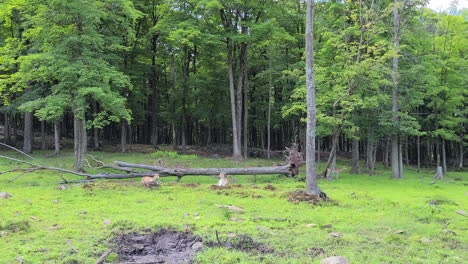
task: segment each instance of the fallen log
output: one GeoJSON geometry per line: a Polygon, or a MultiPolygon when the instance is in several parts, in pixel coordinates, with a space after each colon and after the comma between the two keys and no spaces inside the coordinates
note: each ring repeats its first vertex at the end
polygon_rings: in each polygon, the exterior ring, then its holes
{"type": "MultiPolygon", "coordinates": [[[[294,148],[290,148],[287,160],[287,164],[282,166],[262,167],[236,168],[168,168],[164,167],[141,164],[130,163],[121,161],[115,161],[113,165],[106,165],[100,162],[98,169],[109,168],[126,172],[128,173],[121,173],[101,172],[96,174],[92,174],[83,172],[76,172],[71,170],[60,168],[47,166],[44,164],[39,165],[34,163],[1,155],[0,158],[6,159],[12,161],[29,165],[32,167],[20,169],[24,172],[12,180],[16,179],[20,176],[38,170],[43,170],[58,171],[64,173],[85,177],[88,181],[99,179],[121,179],[136,178],[148,176],[153,176],[157,174],[162,177],[173,176],[178,177],[179,181],[183,176],[220,175],[222,172],[225,175],[255,175],[282,174],[290,176],[294,176],[298,174],[298,167],[303,164],[302,155],[294,148]],[[144,171],[138,171],[133,169],[146,170],[144,171]]],[[[6,173],[16,171],[16,169],[3,172],[6,173]]],[[[66,183],[66,180],[62,178],[66,183]]]]}
{"type": "Polygon", "coordinates": [[[153,171],[161,176],[175,176],[180,177],[188,175],[196,176],[201,175],[219,175],[222,171],[226,175],[251,175],[274,174],[284,174],[291,175],[291,165],[278,166],[270,167],[261,167],[239,168],[167,168],[155,166],[123,162],[119,161],[115,161],[116,165],[133,168],[144,169],[153,171]]]}

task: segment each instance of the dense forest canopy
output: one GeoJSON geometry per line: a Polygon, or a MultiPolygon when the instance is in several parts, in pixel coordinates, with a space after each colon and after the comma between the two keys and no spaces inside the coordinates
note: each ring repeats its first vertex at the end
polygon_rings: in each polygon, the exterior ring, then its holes
{"type": "MultiPolygon", "coordinates": [[[[40,146],[45,150],[47,135],[54,135],[55,151],[60,151],[60,140],[74,138],[77,169],[82,169],[83,156],[87,148],[99,149],[106,145],[118,145],[121,152],[127,151],[127,144],[172,144],[183,149],[188,145],[232,144],[234,157],[257,155],[257,149],[278,150],[296,143],[304,150],[306,126],[305,29],[306,2],[299,0],[101,0],[2,0],[0,4],[0,103],[2,134],[6,144],[22,146],[25,152],[32,152],[35,137],[42,137],[40,146]]],[[[467,139],[466,128],[468,81],[468,9],[458,10],[455,4],[449,9],[439,13],[425,7],[425,1],[348,0],[344,1],[315,1],[314,39],[318,153],[327,150],[327,166],[334,166],[337,152],[352,152],[353,172],[360,173],[359,159],[365,157],[367,172],[372,173],[377,160],[389,166],[392,148],[397,149],[397,162],[423,166],[462,167],[467,139]]]]}

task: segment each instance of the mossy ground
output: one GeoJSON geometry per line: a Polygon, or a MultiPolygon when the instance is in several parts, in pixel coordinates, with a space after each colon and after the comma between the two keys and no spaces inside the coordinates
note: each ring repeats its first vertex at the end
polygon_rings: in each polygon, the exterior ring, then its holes
{"type": "MultiPolygon", "coordinates": [[[[170,183],[176,178],[164,178],[165,183],[160,188],[151,190],[143,188],[138,179],[119,181],[104,181],[84,186],[78,186],[61,190],[55,189],[60,178],[47,170],[24,175],[12,183],[6,183],[16,175],[12,173],[0,175],[0,192],[5,191],[11,194],[14,198],[0,200],[0,232],[5,231],[9,234],[0,238],[0,263],[16,263],[19,256],[27,263],[93,263],[108,247],[108,241],[116,235],[131,230],[157,229],[162,226],[182,230],[189,230],[203,237],[204,241],[216,241],[216,230],[221,241],[227,239],[229,233],[249,235],[257,242],[273,248],[273,253],[263,254],[253,251],[239,251],[223,248],[207,248],[196,256],[197,263],[319,263],[322,257],[337,255],[344,256],[352,263],[467,263],[466,253],[468,249],[467,218],[455,213],[458,209],[467,210],[467,172],[450,172],[445,180],[433,183],[431,169],[418,174],[414,168],[407,168],[404,180],[390,180],[390,171],[380,167],[374,176],[349,174],[349,169],[340,174],[339,179],[332,181],[320,180],[319,185],[335,202],[316,205],[302,203],[294,204],[288,201],[288,193],[304,187],[304,183],[298,180],[275,175],[265,176],[234,176],[242,186],[224,190],[214,190],[209,187],[218,180],[208,176],[184,177],[180,183],[170,183]],[[236,214],[215,205],[232,205],[244,208],[244,213],[236,214]],[[259,220],[253,222],[252,217],[286,218],[290,221],[259,220]],[[306,250],[311,247],[322,248],[324,253],[314,258],[314,253],[322,250],[306,250]],[[263,190],[265,184],[272,184],[276,190],[263,190]],[[66,241],[70,241],[79,251],[75,254],[66,241]],[[329,232],[339,232],[343,237],[331,237],[329,232]],[[229,218],[244,218],[241,222],[229,221],[229,218]],[[438,200],[437,206],[427,204],[432,200],[438,200]],[[274,234],[261,230],[258,226],[271,230],[274,234]],[[431,243],[420,242],[422,238],[430,239],[431,243]],[[254,179],[260,188],[253,188],[254,179]],[[186,183],[199,183],[198,187],[186,183]],[[447,233],[448,229],[456,234],[447,233]],[[110,224],[103,221],[110,220],[110,224]]],[[[161,158],[170,166],[180,165],[194,167],[268,166],[272,161],[251,159],[237,163],[228,159],[214,159],[164,155],[160,158],[154,155],[131,153],[126,154],[94,152],[94,156],[106,162],[117,160],[150,164],[161,158]]],[[[61,157],[45,158],[46,152],[36,152],[34,156],[49,165],[69,168],[73,165],[71,152],[65,152],[61,157]]],[[[18,167],[14,163],[0,159],[0,171],[18,167]]],[[[10,151],[1,154],[20,157],[10,151]]],[[[80,179],[74,176],[65,175],[69,179],[80,179]]],[[[116,255],[111,255],[108,260],[116,260],[116,255]]],[[[350,163],[342,160],[341,164],[350,163]]]]}

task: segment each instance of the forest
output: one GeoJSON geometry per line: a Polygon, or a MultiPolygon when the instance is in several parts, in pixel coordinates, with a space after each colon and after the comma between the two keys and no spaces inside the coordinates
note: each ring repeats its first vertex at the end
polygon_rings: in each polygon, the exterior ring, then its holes
{"type": "MultiPolygon", "coordinates": [[[[468,144],[468,8],[459,7],[455,0],[445,10],[432,10],[425,0],[49,0],[0,0],[0,143],[0,175],[21,171],[14,179],[0,179],[0,191],[11,189],[30,200],[38,198],[19,186],[51,186],[57,173],[64,181],[59,184],[75,182],[90,190],[64,185],[62,193],[54,189],[45,191],[44,197],[76,195],[75,206],[63,209],[72,214],[82,205],[95,209],[103,217],[115,216],[115,229],[143,228],[146,222],[140,215],[129,222],[113,210],[133,210],[131,214],[148,214],[145,203],[130,209],[122,204],[111,205],[112,188],[120,198],[128,184],[129,192],[143,188],[135,181],[109,181],[107,186],[94,181],[101,178],[116,179],[153,176],[154,184],[172,194],[180,192],[181,201],[174,201],[164,192],[152,191],[130,194],[140,203],[158,197],[173,206],[153,205],[159,210],[175,210],[166,219],[152,212],[154,228],[180,221],[173,217],[187,208],[197,212],[184,227],[217,245],[200,254],[195,263],[313,263],[303,259],[345,253],[355,263],[463,263],[463,237],[450,238],[449,221],[457,232],[466,233],[459,218],[468,217],[465,211],[451,212],[464,205],[459,193],[466,178],[466,152],[468,144]],[[221,218],[229,222],[237,212],[232,204],[265,206],[267,199],[278,200],[282,193],[267,195],[269,186],[285,191],[303,184],[305,179],[306,194],[323,199],[320,210],[333,216],[321,216],[311,224],[308,217],[317,217],[313,211],[297,217],[282,200],[272,207],[285,214],[285,219],[269,211],[246,212],[253,218],[274,221],[267,228],[257,225],[255,231],[270,234],[271,238],[257,237],[240,223],[234,228],[266,244],[276,245],[280,255],[275,255],[252,241],[256,254],[244,248],[246,242],[222,242],[208,230],[214,223],[195,224],[201,214],[210,212],[200,200],[198,205],[187,205],[208,191],[206,203],[211,204],[224,192],[221,218]],[[391,218],[406,230],[382,230],[391,221],[383,220],[371,228],[373,240],[377,232],[387,232],[383,248],[378,250],[368,241],[358,245],[345,239],[342,245],[316,240],[323,247],[301,248],[305,235],[290,245],[293,251],[280,251],[281,237],[273,238],[293,221],[319,226],[316,235],[335,225],[334,213],[346,219],[352,213],[338,200],[350,202],[352,208],[360,208],[358,203],[367,198],[365,208],[375,208],[381,194],[391,218]],[[241,186],[255,186],[246,190],[250,203],[244,202],[224,179],[226,173],[241,186]],[[194,175],[219,175],[221,182],[202,191],[197,186],[190,194],[185,188],[211,183],[194,175]],[[423,221],[431,227],[421,227],[418,234],[404,242],[400,235],[408,233],[413,221],[423,221]],[[448,254],[425,255],[420,243],[430,248],[444,244],[448,254]],[[444,238],[435,238],[435,225],[444,224],[444,238]],[[370,248],[379,254],[365,257],[355,255],[370,248]],[[92,204],[86,197],[94,189],[99,193],[92,204]],[[410,242],[407,260],[399,246],[410,242]],[[426,209],[412,208],[423,200],[426,209]],[[393,198],[385,190],[387,185],[396,194],[393,198]],[[64,180],[62,172],[73,177],[71,182],[64,180]],[[267,185],[257,193],[257,183],[267,185]],[[404,214],[403,220],[393,219],[397,214],[404,214]],[[436,242],[421,241],[426,235],[436,242]],[[395,208],[395,204],[405,205],[407,209],[395,208]],[[383,257],[388,251],[393,260],[383,257]],[[227,244],[239,250],[233,253],[227,244]],[[110,212],[100,211],[108,205],[110,212]],[[260,212],[272,217],[259,217],[260,212]]],[[[38,257],[24,249],[19,238],[10,247],[31,257],[32,262],[16,260],[20,263],[49,263],[45,259],[65,259],[63,263],[91,263],[102,254],[103,247],[78,249],[68,241],[75,236],[65,227],[66,235],[54,237],[73,252],[66,254],[55,247],[56,240],[49,241],[47,257],[38,257]]],[[[1,234],[37,228],[9,216],[0,221],[1,234]]],[[[180,263],[173,259],[160,262],[131,262],[119,247],[108,258],[132,263],[180,263]]],[[[11,213],[24,206],[0,198],[0,213],[11,213]]],[[[355,236],[362,230],[351,222],[346,222],[346,229],[355,236]]],[[[154,234],[170,237],[174,231],[160,230],[154,234]]],[[[200,243],[201,238],[187,237],[189,245],[200,243]]],[[[72,216],[56,226],[64,226],[69,220],[82,228],[72,216]]],[[[300,203],[295,197],[302,193],[289,193],[289,201],[300,203]]],[[[376,216],[366,211],[362,216],[363,222],[376,216]]],[[[108,232],[94,228],[92,232],[108,237],[108,232]]],[[[297,224],[287,235],[292,238],[299,229],[297,224]]],[[[37,216],[47,217],[43,211],[31,211],[37,216]]],[[[98,240],[82,230],[89,241],[98,240]]],[[[234,232],[221,224],[228,236],[234,232]]],[[[303,211],[310,205],[298,205],[303,211]]],[[[11,253],[9,260],[21,254],[11,253]]]]}

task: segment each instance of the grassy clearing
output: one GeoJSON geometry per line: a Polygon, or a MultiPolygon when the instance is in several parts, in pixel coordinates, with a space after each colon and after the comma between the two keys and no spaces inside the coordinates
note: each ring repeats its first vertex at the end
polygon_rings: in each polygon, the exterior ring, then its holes
{"type": "MultiPolygon", "coordinates": [[[[274,248],[274,254],[261,254],[217,248],[204,249],[197,257],[197,263],[318,263],[324,255],[314,257],[307,253],[310,247],[322,248],[327,256],[338,255],[344,256],[353,263],[466,263],[468,249],[467,218],[454,213],[460,209],[467,210],[466,186],[468,178],[466,172],[451,172],[446,180],[432,184],[432,172],[417,173],[411,168],[405,171],[405,180],[391,180],[389,171],[379,168],[380,175],[349,175],[349,169],[341,174],[337,181],[320,180],[320,187],[338,203],[318,206],[288,203],[288,193],[304,186],[303,182],[278,176],[235,176],[243,186],[226,190],[213,190],[209,187],[218,181],[211,177],[184,177],[180,183],[170,183],[176,178],[164,178],[165,183],[160,189],[150,190],[142,188],[138,179],[96,183],[90,186],[79,186],[62,190],[55,189],[58,177],[46,170],[26,175],[11,183],[6,182],[17,174],[0,175],[0,192],[5,191],[11,194],[14,198],[0,201],[0,232],[5,231],[9,234],[0,238],[0,263],[14,263],[19,255],[28,263],[93,263],[108,247],[107,241],[117,234],[130,230],[155,229],[159,227],[170,227],[180,230],[188,229],[209,241],[216,241],[215,230],[219,231],[221,240],[227,239],[227,233],[248,234],[256,241],[274,248]],[[215,205],[237,205],[245,209],[243,214],[236,214],[215,205]],[[251,221],[252,217],[267,217],[286,218],[290,220],[285,222],[267,220],[251,221]],[[343,236],[339,238],[329,236],[329,232],[340,232],[343,236]],[[70,241],[80,252],[74,253],[66,242],[70,241]],[[263,190],[267,183],[274,185],[276,190],[263,190]],[[258,229],[258,225],[273,231],[274,235],[258,229]],[[232,217],[246,219],[242,222],[228,221],[232,217]],[[427,205],[430,200],[438,200],[438,206],[427,205]],[[431,239],[431,243],[419,242],[423,238],[431,239]],[[255,179],[260,189],[252,188],[255,179]],[[199,183],[199,186],[191,186],[186,183],[199,183]],[[449,233],[443,229],[454,231],[456,235],[449,233]],[[305,226],[314,223],[314,228],[305,226]],[[395,234],[399,229],[405,232],[395,234]],[[332,228],[325,228],[330,223],[332,228]]],[[[269,166],[271,161],[253,159],[237,163],[232,160],[185,157],[169,153],[149,154],[91,153],[96,157],[107,162],[118,160],[151,164],[157,162],[163,162],[168,166],[178,165],[196,167],[269,166]]],[[[68,152],[57,158],[42,158],[46,153],[37,152],[33,155],[49,165],[72,168],[72,153],[68,152]]],[[[0,160],[0,170],[15,168],[16,164],[0,160]]],[[[70,180],[79,178],[67,176],[70,180]]],[[[117,258],[114,254],[108,260],[117,258]]],[[[16,156],[10,152],[6,155],[16,156]]]]}

